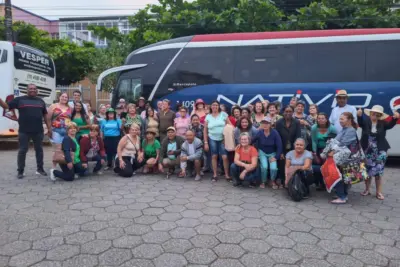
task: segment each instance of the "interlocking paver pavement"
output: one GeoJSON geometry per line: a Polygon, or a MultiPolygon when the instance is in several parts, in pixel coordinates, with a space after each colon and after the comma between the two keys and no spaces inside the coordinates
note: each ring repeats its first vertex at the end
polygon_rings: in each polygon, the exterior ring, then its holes
{"type": "MultiPolygon", "coordinates": [[[[331,196],[325,192],[312,192],[312,198],[298,203],[291,201],[284,190],[235,188],[223,180],[213,185],[207,178],[200,182],[173,177],[167,181],[163,176],[152,176],[138,175],[129,179],[120,178],[108,171],[102,176],[87,177],[70,183],[59,181],[52,183],[48,179],[34,175],[34,153],[30,151],[27,158],[26,178],[22,180],[15,179],[16,151],[1,151],[0,160],[0,266],[70,267],[87,266],[126,266],[153,267],[205,266],[226,267],[232,266],[261,267],[272,266],[276,267],[289,266],[319,267],[330,266],[350,267],[385,266],[400,267],[400,180],[397,168],[387,168],[384,179],[386,199],[382,202],[372,196],[362,197],[358,193],[363,189],[363,185],[354,185],[351,191],[349,204],[335,207],[329,203],[331,196]]],[[[46,148],[47,169],[49,168],[50,150],[46,148]]]]}

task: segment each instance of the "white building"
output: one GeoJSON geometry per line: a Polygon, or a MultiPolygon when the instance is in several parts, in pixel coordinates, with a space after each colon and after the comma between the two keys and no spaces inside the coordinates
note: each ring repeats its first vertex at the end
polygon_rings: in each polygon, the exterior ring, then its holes
{"type": "Polygon", "coordinates": [[[95,43],[96,46],[106,46],[107,42],[106,38],[100,38],[95,36],[93,32],[88,30],[88,25],[93,25],[104,26],[108,28],[117,27],[121,33],[127,34],[130,31],[134,29],[134,28],[130,26],[127,16],[103,16],[99,17],[91,17],[69,18],[59,18],[59,30],[60,38],[62,39],[66,38],[79,44],[82,44],[83,41],[87,41],[95,43]]]}

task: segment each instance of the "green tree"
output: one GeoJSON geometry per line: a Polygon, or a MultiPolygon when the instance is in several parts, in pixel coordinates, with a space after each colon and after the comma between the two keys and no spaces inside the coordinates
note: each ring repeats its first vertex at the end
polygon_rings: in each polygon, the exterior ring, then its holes
{"type": "MultiPolygon", "coordinates": [[[[88,76],[92,83],[97,83],[97,79],[100,74],[105,70],[115,67],[120,66],[124,64],[125,59],[132,50],[131,49],[132,47],[130,43],[126,42],[119,42],[115,40],[110,40],[108,47],[104,48],[96,49],[93,55],[91,63],[92,63],[93,67],[91,71],[88,76]]],[[[109,75],[103,80],[102,85],[103,90],[109,91],[115,86],[116,82],[116,74],[109,75]]]]}

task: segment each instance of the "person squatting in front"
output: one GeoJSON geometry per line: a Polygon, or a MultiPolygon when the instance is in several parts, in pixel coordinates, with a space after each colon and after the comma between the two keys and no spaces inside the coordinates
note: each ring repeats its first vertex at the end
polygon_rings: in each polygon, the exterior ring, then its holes
{"type": "Polygon", "coordinates": [[[80,146],[76,138],[76,135],[78,131],[78,127],[75,122],[71,122],[67,127],[67,136],[65,136],[62,142],[62,151],[64,155],[65,161],[59,164],[61,171],[53,169],[50,170],[50,178],[52,181],[56,181],[56,178],[60,178],[66,181],[72,181],[80,176],[84,176],[87,169],[87,164],[81,162],[80,155],[80,146]]]}
{"type": "Polygon", "coordinates": [[[234,162],[231,164],[230,169],[233,181],[233,186],[237,186],[241,185],[243,181],[247,181],[250,187],[254,186],[257,181],[257,176],[258,154],[257,149],[250,145],[251,140],[249,134],[247,132],[240,134],[240,145],[236,148],[235,153],[234,162]]]}
{"type": "Polygon", "coordinates": [[[121,139],[118,145],[117,152],[117,156],[115,164],[114,172],[120,176],[125,178],[132,177],[135,171],[145,165],[144,156],[143,150],[141,149],[140,136],[140,126],[134,123],[130,127],[128,133],[123,137],[121,139]]]}
{"type": "Polygon", "coordinates": [[[193,174],[195,174],[195,181],[201,180],[202,173],[201,172],[201,168],[203,153],[203,144],[201,140],[196,137],[194,131],[190,130],[186,130],[186,141],[182,145],[181,149],[180,162],[181,172],[178,177],[186,177],[187,172],[187,168],[194,170],[193,174]]]}

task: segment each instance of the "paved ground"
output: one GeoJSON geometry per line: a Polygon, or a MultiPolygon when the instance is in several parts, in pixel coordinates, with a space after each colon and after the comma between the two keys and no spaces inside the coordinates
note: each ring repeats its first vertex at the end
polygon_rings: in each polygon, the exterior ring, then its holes
{"type": "Polygon", "coordinates": [[[0,159],[0,266],[70,267],[89,266],[158,266],[162,267],[195,266],[229,267],[244,266],[298,266],[313,267],[338,266],[342,267],[377,266],[400,266],[400,190],[399,174],[395,175],[396,169],[388,169],[386,173],[386,200],[381,202],[372,197],[360,198],[361,185],[354,186],[349,205],[333,206],[328,203],[329,195],[325,193],[315,193],[311,199],[298,203],[291,202],[284,191],[235,188],[222,180],[213,186],[208,180],[197,182],[173,178],[167,181],[160,177],[139,175],[131,179],[118,178],[109,173],[101,177],[92,177],[69,183],[59,181],[54,184],[43,178],[34,176],[33,153],[28,154],[29,167],[26,171],[28,176],[22,181],[15,178],[16,151],[1,151],[0,159]]]}

